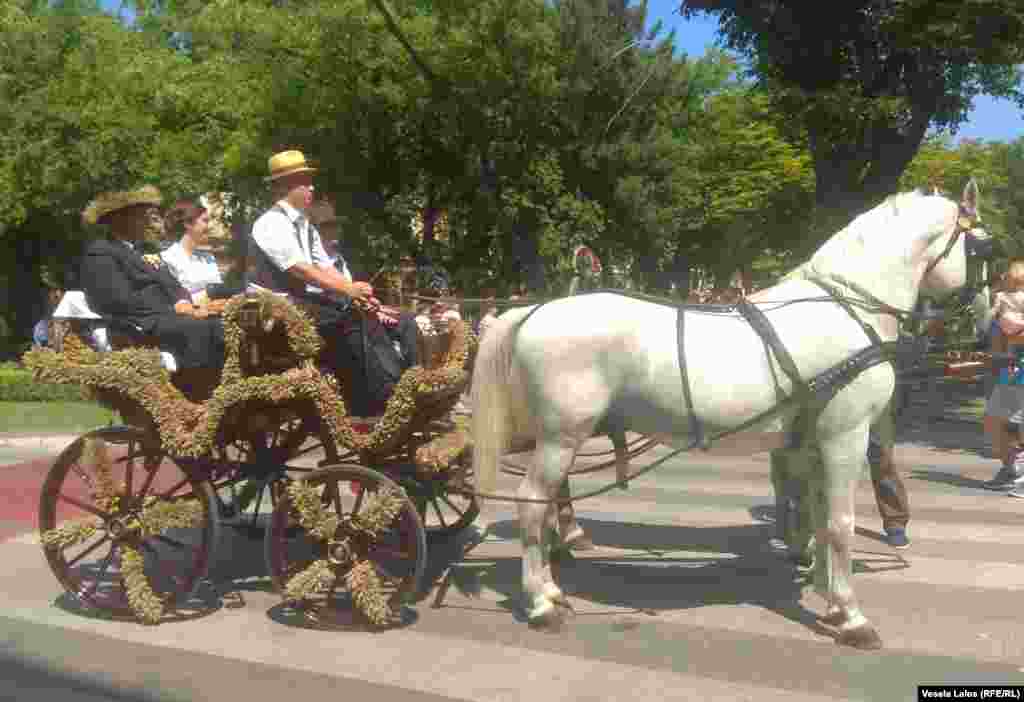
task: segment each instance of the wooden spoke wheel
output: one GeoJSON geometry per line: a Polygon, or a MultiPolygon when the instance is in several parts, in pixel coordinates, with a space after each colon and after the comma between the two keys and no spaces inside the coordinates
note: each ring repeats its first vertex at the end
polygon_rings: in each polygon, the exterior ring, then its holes
{"type": "Polygon", "coordinates": [[[314,470],[291,464],[308,450],[312,439],[323,438],[316,416],[316,409],[311,402],[303,402],[295,407],[254,406],[236,409],[236,415],[222,434],[223,441],[214,451],[214,476],[212,481],[220,514],[226,525],[262,537],[267,522],[278,502],[284,488],[284,479],[288,472],[314,470]]]}
{"type": "Polygon", "coordinates": [[[173,611],[180,617],[197,602],[191,598],[208,570],[219,535],[214,496],[210,484],[165,455],[159,447],[159,440],[135,427],[111,427],[93,431],[77,439],[60,454],[45,479],[40,501],[39,522],[40,537],[49,566],[78,607],[119,617],[133,617],[155,624],[173,611]]]}
{"type": "Polygon", "coordinates": [[[402,488],[381,473],[358,465],[340,464],[314,472],[302,480],[290,481],[273,513],[265,539],[266,566],[274,586],[294,611],[302,614],[304,619],[322,628],[388,627],[402,622],[403,606],[417,595],[426,563],[426,538],[418,510],[402,488]]]}
{"type": "Polygon", "coordinates": [[[473,524],[481,512],[476,496],[462,494],[463,489],[471,491],[476,483],[472,480],[471,467],[467,467],[457,476],[440,476],[437,480],[427,481],[417,481],[406,486],[411,499],[416,505],[425,529],[428,540],[435,542],[452,538],[473,524]]]}

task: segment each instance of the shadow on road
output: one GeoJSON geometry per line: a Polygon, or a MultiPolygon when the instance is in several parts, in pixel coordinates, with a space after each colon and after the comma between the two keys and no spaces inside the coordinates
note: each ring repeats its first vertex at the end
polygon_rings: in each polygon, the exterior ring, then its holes
{"type": "MultiPolygon", "coordinates": [[[[803,574],[767,545],[775,530],[771,524],[713,527],[663,526],[581,519],[581,524],[599,548],[561,557],[553,567],[557,581],[568,595],[600,605],[636,610],[656,616],[659,610],[679,610],[718,604],[753,604],[800,624],[819,635],[835,638],[835,632],[820,622],[817,614],[800,604],[805,582],[803,574]]],[[[471,598],[486,588],[506,597],[500,605],[515,612],[519,620],[524,618],[519,602],[521,595],[521,562],[519,557],[487,558],[484,563],[465,562],[452,571],[453,586],[471,598]]],[[[517,539],[518,524],[511,520],[493,524],[491,532],[500,537],[517,539]]],[[[878,554],[868,554],[874,562],[878,554]]]]}
{"type": "Polygon", "coordinates": [[[10,652],[0,651],[0,699],[27,702],[43,701],[64,702],[169,702],[183,699],[140,689],[118,688],[85,675],[61,671],[52,666],[31,660],[10,652]]]}
{"type": "Polygon", "coordinates": [[[911,479],[931,482],[949,485],[954,487],[986,490],[987,480],[977,479],[965,476],[961,474],[935,470],[913,470],[910,475],[911,479]]]}

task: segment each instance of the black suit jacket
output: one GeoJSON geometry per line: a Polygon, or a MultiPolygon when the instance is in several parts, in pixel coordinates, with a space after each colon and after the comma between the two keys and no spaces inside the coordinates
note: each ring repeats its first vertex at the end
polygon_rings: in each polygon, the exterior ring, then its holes
{"type": "Polygon", "coordinates": [[[189,294],[166,268],[157,269],[144,261],[141,255],[121,242],[101,239],[89,243],[85,248],[80,269],[80,283],[90,306],[100,314],[130,322],[141,328],[144,333],[152,333],[159,317],[174,313],[174,304],[180,300],[191,301],[189,294]]]}

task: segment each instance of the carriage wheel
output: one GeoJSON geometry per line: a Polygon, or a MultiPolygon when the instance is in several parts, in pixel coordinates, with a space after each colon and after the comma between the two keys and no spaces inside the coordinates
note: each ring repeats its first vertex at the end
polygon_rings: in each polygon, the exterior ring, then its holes
{"type": "Polygon", "coordinates": [[[406,486],[411,498],[416,505],[429,540],[446,540],[454,537],[474,523],[481,511],[476,496],[463,494],[463,490],[471,491],[474,486],[471,465],[458,472],[458,477],[444,476],[435,480],[418,482],[406,486]]]}
{"type": "Polygon", "coordinates": [[[263,536],[267,519],[277,504],[283,491],[286,472],[295,471],[311,472],[312,469],[289,465],[297,456],[309,439],[321,434],[310,420],[317,410],[310,404],[308,416],[301,417],[292,412],[273,420],[262,419],[267,428],[251,428],[244,432],[234,432],[229,442],[216,448],[214,461],[218,469],[212,481],[220,513],[226,525],[256,536],[263,536]]]}
{"type": "Polygon", "coordinates": [[[402,605],[417,595],[427,559],[425,533],[415,505],[398,485],[377,471],[356,465],[342,464],[316,471],[304,479],[289,482],[273,514],[265,540],[266,566],[275,588],[294,609],[319,627],[336,628],[371,625],[378,628],[402,622],[402,605]]]}
{"type": "Polygon", "coordinates": [[[164,454],[157,439],[135,427],[109,427],[83,435],[61,452],[47,476],[41,493],[39,523],[40,537],[50,568],[79,607],[116,616],[133,616],[147,623],[161,622],[169,610],[183,611],[207,571],[219,536],[213,492],[208,482],[197,478],[164,454]]]}

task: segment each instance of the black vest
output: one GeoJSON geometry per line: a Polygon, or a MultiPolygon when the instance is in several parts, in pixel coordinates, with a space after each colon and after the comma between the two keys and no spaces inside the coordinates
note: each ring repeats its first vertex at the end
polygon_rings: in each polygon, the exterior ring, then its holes
{"type": "MultiPolygon", "coordinates": [[[[247,272],[247,282],[277,292],[285,292],[300,300],[330,307],[337,312],[343,312],[350,307],[350,299],[346,296],[341,301],[306,291],[306,282],[284,270],[279,269],[272,260],[261,248],[250,232],[248,238],[249,268],[247,272]]],[[[312,236],[311,228],[307,227],[307,237],[305,248],[311,251],[312,236]]],[[[301,243],[301,229],[292,221],[296,238],[301,243]]],[[[286,211],[277,204],[270,210],[279,212],[287,217],[286,211]]]]}
{"type": "MultiPolygon", "coordinates": [[[[275,292],[285,292],[298,296],[305,296],[306,286],[302,280],[284,270],[279,269],[258,244],[250,231],[248,238],[248,251],[250,262],[247,281],[275,292]]],[[[279,212],[287,217],[287,213],[280,206],[276,205],[270,210],[279,212]]],[[[292,222],[297,240],[301,236],[299,228],[292,222]]],[[[310,231],[307,227],[307,238],[310,231]]]]}

